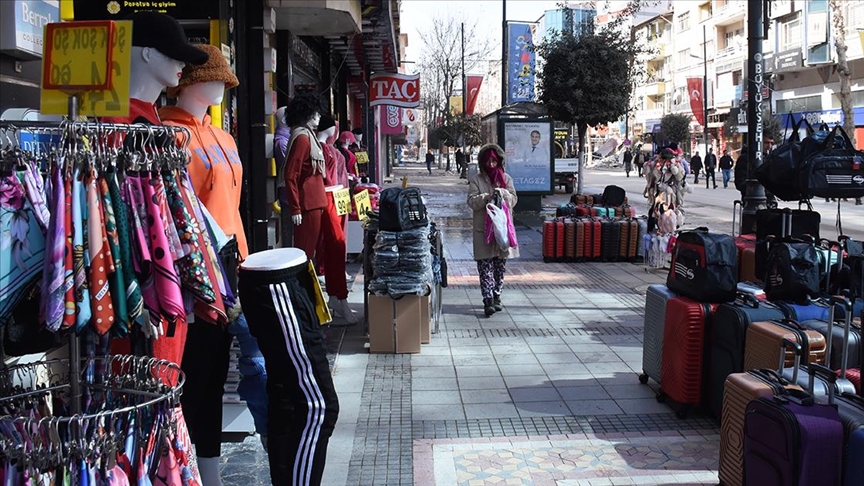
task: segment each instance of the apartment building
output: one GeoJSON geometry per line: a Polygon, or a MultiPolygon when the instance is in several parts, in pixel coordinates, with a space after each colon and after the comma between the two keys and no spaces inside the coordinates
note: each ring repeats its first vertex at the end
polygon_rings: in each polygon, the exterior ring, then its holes
{"type": "MultiPolygon", "coordinates": [[[[671,10],[635,24],[632,33],[635,39],[649,42],[654,52],[641,59],[647,74],[645,81],[634,90],[628,133],[632,137],[656,142],[660,119],[667,113],[692,113],[687,78],[699,78],[707,81],[708,112],[707,119],[709,144],[717,151],[723,148],[739,149],[746,129],[746,114],[741,102],[747,99],[747,2],[743,0],[679,1],[671,2],[671,10]]],[[[864,1],[842,2],[847,31],[841,34],[834,32],[827,0],[774,0],[768,16],[768,34],[763,44],[767,82],[762,91],[774,113],[781,117],[782,126],[788,126],[790,118],[804,116],[812,123],[837,123],[842,121],[839,98],[839,79],[833,68],[836,57],[834,42],[836,35],[843,35],[848,47],[847,56],[853,74],[852,88],[857,144],[864,147],[864,55],[860,31],[864,28],[864,1]]],[[[694,120],[691,124],[690,151],[704,146],[704,128],[694,120]]]]}

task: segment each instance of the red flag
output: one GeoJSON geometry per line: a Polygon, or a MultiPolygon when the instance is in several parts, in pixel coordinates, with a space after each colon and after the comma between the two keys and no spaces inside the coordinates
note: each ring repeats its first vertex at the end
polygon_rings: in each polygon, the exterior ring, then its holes
{"type": "Polygon", "coordinates": [[[469,115],[473,114],[477,101],[479,92],[483,79],[483,75],[478,75],[474,76],[470,75],[466,77],[466,86],[468,94],[467,100],[467,114],[469,115]]]}
{"type": "Polygon", "coordinates": [[[691,110],[698,123],[704,126],[705,122],[704,115],[703,106],[703,78],[693,77],[687,79],[687,86],[689,94],[691,110]]]}

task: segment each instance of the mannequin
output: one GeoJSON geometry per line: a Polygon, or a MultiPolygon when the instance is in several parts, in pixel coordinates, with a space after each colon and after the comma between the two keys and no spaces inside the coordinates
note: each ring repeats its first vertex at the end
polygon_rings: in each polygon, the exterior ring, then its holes
{"type": "MultiPolygon", "coordinates": [[[[314,282],[305,253],[299,248],[282,248],[253,254],[241,265],[239,273],[239,291],[243,297],[252,333],[258,338],[267,365],[270,414],[268,448],[271,484],[320,485],[325,463],[327,447],[338,417],[339,405],[330,370],[320,324],[316,312],[314,282]]],[[[301,221],[300,228],[308,222],[301,221]]]]}
{"type": "MultiPolygon", "coordinates": [[[[219,459],[221,449],[222,397],[229,366],[231,342],[236,335],[241,351],[239,363],[241,378],[238,393],[247,404],[255,422],[255,427],[266,447],[267,427],[267,396],[264,358],[242,312],[235,314],[229,311],[230,321],[227,329],[201,319],[190,323],[182,364],[186,379],[182,401],[192,440],[196,447],[198,462],[204,486],[220,486],[219,459]]],[[[196,194],[226,235],[236,237],[240,262],[248,255],[247,242],[239,210],[243,171],[236,144],[230,134],[212,125],[207,112],[210,106],[221,104],[226,90],[236,87],[239,83],[217,46],[199,45],[210,57],[204,65],[186,67],[176,88],[169,88],[169,96],[177,96],[177,106],[164,107],[158,112],[166,124],[188,128],[192,134],[188,147],[191,155],[188,171],[196,194]]]]}
{"type": "Polygon", "coordinates": [[[332,116],[326,115],[319,119],[317,138],[322,147],[325,161],[325,180],[328,205],[322,217],[322,230],[316,246],[316,259],[323,267],[327,292],[330,297],[329,306],[349,324],[355,324],[357,320],[347,302],[348,293],[345,276],[347,249],[345,237],[345,227],[347,223],[347,217],[337,215],[333,192],[348,186],[348,179],[344,161],[340,153],[332,145],[332,141],[335,137],[336,129],[335,121],[332,116]]]}
{"type": "MultiPolygon", "coordinates": [[[[162,125],[154,104],[158,100],[160,93],[167,87],[178,86],[184,66],[207,62],[208,54],[189,43],[180,24],[170,16],[150,11],[140,11],[128,17],[133,21],[131,78],[130,85],[130,113],[125,117],[106,117],[101,120],[110,123],[140,123],[162,125]]],[[[158,296],[152,288],[141,288],[145,306],[150,310],[150,323],[175,331],[153,341],[152,357],[163,359],[177,363],[181,363],[187,330],[184,305],[181,299],[172,297],[172,292],[160,292],[158,296]],[[157,309],[162,309],[161,323],[157,309]],[[169,320],[179,325],[171,326],[169,320]]],[[[176,285],[176,275],[165,279],[163,273],[175,271],[170,258],[160,258],[155,262],[163,269],[147,276],[143,279],[164,279],[162,285],[176,285]]],[[[131,351],[132,339],[113,339],[111,350],[115,354],[127,354],[131,351]]],[[[140,339],[136,330],[132,337],[140,339]]],[[[132,328],[140,331],[140,325],[132,328]]],[[[176,295],[181,295],[178,287],[176,295]]]]}

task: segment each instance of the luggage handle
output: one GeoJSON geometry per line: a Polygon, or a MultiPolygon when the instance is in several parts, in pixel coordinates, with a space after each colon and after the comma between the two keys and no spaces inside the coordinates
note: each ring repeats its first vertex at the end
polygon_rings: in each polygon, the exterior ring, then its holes
{"type": "Polygon", "coordinates": [[[844,332],[843,336],[844,342],[844,353],[841,365],[840,376],[845,378],[848,365],[848,358],[849,338],[851,330],[853,308],[850,300],[843,296],[831,296],[830,301],[828,326],[827,333],[826,353],[825,362],[830,364],[830,359],[832,348],[833,325],[836,317],[836,306],[841,305],[845,307],[846,313],[844,323],[844,332]]]}
{"type": "MultiPolygon", "coordinates": [[[[774,379],[779,383],[784,386],[788,385],[789,381],[784,378],[781,374],[779,374],[777,370],[762,368],[763,369],[754,370],[769,376],[774,379]]],[[[785,356],[785,349],[784,354],[785,356]]]]}
{"type": "Polygon", "coordinates": [[[845,392],[840,394],[841,397],[852,401],[858,402],[859,406],[864,407],[864,397],[858,395],[850,392],[845,392]]]}
{"type": "Polygon", "coordinates": [[[740,300],[742,305],[746,305],[756,310],[760,305],[758,300],[751,294],[744,292],[737,292],[737,296],[740,300]]]}
{"type": "Polygon", "coordinates": [[[815,363],[809,363],[808,366],[809,377],[808,386],[808,390],[811,395],[814,395],[815,378],[817,374],[820,375],[829,382],[828,403],[830,405],[834,405],[836,388],[837,375],[829,367],[815,363]]]}
{"type": "Polygon", "coordinates": [[[781,344],[779,366],[779,373],[781,377],[785,368],[786,348],[790,347],[794,349],[794,358],[792,383],[797,383],[799,368],[800,364],[802,347],[799,343],[783,338],[781,344]]]}
{"type": "Polygon", "coordinates": [[[737,221],[739,212],[739,206],[743,212],[743,202],[740,200],[733,200],[733,209],[732,230],[731,235],[733,238],[736,237],[736,231],[738,231],[737,236],[741,236],[739,224],[737,221]]]}

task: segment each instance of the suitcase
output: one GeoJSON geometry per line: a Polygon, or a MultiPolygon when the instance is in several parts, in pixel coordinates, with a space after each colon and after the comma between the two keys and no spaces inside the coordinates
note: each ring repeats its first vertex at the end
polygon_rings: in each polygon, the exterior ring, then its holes
{"type": "Polygon", "coordinates": [[[559,261],[563,258],[564,234],[563,221],[556,219],[548,221],[544,221],[543,226],[543,258],[544,262],[559,261]]]}
{"type": "Polygon", "coordinates": [[[584,256],[586,260],[598,260],[601,256],[601,244],[602,240],[601,227],[601,223],[599,220],[591,219],[583,219],[585,231],[584,244],[584,256]]]}
{"type": "Polygon", "coordinates": [[[611,220],[605,219],[601,221],[601,229],[602,235],[601,239],[602,251],[601,257],[603,261],[614,261],[618,260],[620,247],[621,229],[618,222],[611,220]]]}
{"type": "Polygon", "coordinates": [[[752,282],[743,281],[745,282],[740,282],[736,285],[736,289],[739,294],[746,294],[750,295],[754,297],[758,300],[767,300],[767,297],[764,292],[764,288],[759,284],[752,282]]]}
{"type": "Polygon", "coordinates": [[[812,320],[820,320],[824,321],[828,319],[829,313],[829,307],[823,303],[819,302],[815,302],[808,304],[797,304],[779,301],[776,303],[783,311],[787,318],[800,322],[812,320]]]}
{"type": "Polygon", "coordinates": [[[619,233],[620,239],[618,261],[633,261],[636,257],[638,238],[638,224],[636,220],[628,219],[622,219],[617,222],[620,227],[619,233]]]}
{"type": "MultiPolygon", "coordinates": [[[[777,351],[784,339],[801,344],[803,352],[801,363],[805,365],[812,362],[824,365],[826,350],[826,338],[818,332],[806,329],[795,321],[780,320],[756,322],[747,328],[745,339],[743,370],[767,368],[774,368],[778,358],[777,351]]],[[[784,366],[792,366],[795,356],[791,353],[787,353],[784,366]]]]}
{"type": "Polygon", "coordinates": [[[639,376],[640,383],[647,384],[649,377],[659,384],[661,379],[661,368],[665,318],[667,302],[678,295],[661,284],[651,284],[647,290],[644,316],[643,335],[643,373],[639,376]]]}
{"type": "Polygon", "coordinates": [[[839,414],[833,403],[833,391],[830,396],[828,405],[812,400],[812,394],[793,390],[784,390],[780,396],[757,398],[748,403],[745,411],[744,430],[744,448],[745,484],[757,486],[797,486],[836,485],[841,484],[844,428],[839,414]]]}
{"type": "Polygon", "coordinates": [[[615,212],[614,208],[608,207],[600,207],[596,206],[593,208],[596,212],[596,217],[608,218],[610,219],[615,217],[615,212]]]}
{"type": "Polygon", "coordinates": [[[574,250],[575,260],[578,261],[582,260],[585,256],[585,241],[586,221],[579,219],[574,219],[573,221],[575,230],[574,239],[574,250]]]}
{"type": "Polygon", "coordinates": [[[817,212],[809,210],[782,208],[784,209],[762,209],[756,211],[756,240],[764,240],[767,236],[788,237],[801,238],[807,234],[817,241],[820,239],[821,214],[817,212]]]}
{"type": "Polygon", "coordinates": [[[763,276],[756,275],[755,242],[751,235],[740,236],[734,237],[734,241],[738,255],[738,282],[747,281],[752,282],[761,281],[763,276]]]}
{"type": "Polygon", "coordinates": [[[801,390],[797,385],[791,385],[778,374],[772,370],[751,370],[746,372],[730,374],[726,379],[723,391],[720,434],[719,479],[722,486],[744,486],[744,442],[743,434],[746,408],[749,402],[759,397],[770,398],[776,395],[782,395],[787,388],[801,390]]]}
{"type": "Polygon", "coordinates": [[[678,418],[685,418],[690,407],[698,407],[702,402],[703,360],[706,324],[719,304],[703,303],[681,296],[668,300],[664,321],[664,334],[661,361],[661,379],[662,393],[685,407],[677,411],[678,418]]]}
{"type": "Polygon", "coordinates": [[[850,368],[860,367],[864,361],[864,346],[862,346],[862,339],[861,330],[852,327],[847,338],[844,327],[836,326],[832,326],[832,335],[828,336],[828,316],[824,320],[820,319],[800,321],[801,325],[807,328],[818,332],[823,335],[826,339],[831,341],[831,350],[830,361],[825,364],[831,368],[836,370],[841,369],[843,360],[848,354],[847,365],[850,368]]]}
{"type": "Polygon", "coordinates": [[[835,400],[841,420],[844,426],[845,454],[843,472],[843,486],[859,486],[864,484],[864,461],[860,460],[864,457],[864,398],[847,393],[836,396],[835,400]]]}
{"type": "Polygon", "coordinates": [[[585,195],[579,194],[573,194],[570,201],[571,202],[578,205],[585,205],[583,204],[592,205],[594,202],[593,197],[585,195]]]}
{"type": "Polygon", "coordinates": [[[647,218],[639,218],[635,221],[637,221],[638,228],[637,245],[637,258],[644,260],[646,252],[646,247],[644,242],[646,235],[649,237],[651,236],[647,234],[647,218]]]}
{"type": "MultiPolygon", "coordinates": [[[[719,305],[713,316],[708,334],[709,358],[707,394],[711,411],[715,418],[721,418],[723,398],[723,387],[728,375],[745,371],[744,360],[745,339],[749,326],[755,322],[783,319],[782,311],[769,302],[760,301],[751,295],[738,296],[735,302],[719,305]]],[[[777,356],[775,351],[772,363],[776,362],[777,356]]]]}
{"type": "MultiPolygon", "coordinates": [[[[851,301],[847,298],[834,296],[829,300],[831,311],[828,323],[835,322],[838,307],[843,306],[846,310],[846,315],[844,319],[843,357],[841,359],[841,366],[837,373],[838,381],[848,380],[854,388],[855,393],[862,395],[863,392],[862,387],[861,366],[860,362],[856,367],[849,365],[851,349],[850,344],[853,339],[851,336],[853,332],[852,328],[853,312],[851,301]]],[[[832,347],[833,339],[829,340],[828,349],[829,356],[833,361],[832,352],[832,347]]],[[[829,325],[829,330],[833,336],[833,327],[829,325]]]]}
{"type": "Polygon", "coordinates": [[[634,207],[628,205],[620,206],[620,212],[616,207],[616,214],[626,218],[636,218],[636,211],[634,207]]]}
{"type": "Polygon", "coordinates": [[[564,222],[564,257],[566,261],[574,261],[576,258],[576,221],[569,219],[564,222]]]}
{"type": "Polygon", "coordinates": [[[591,209],[589,206],[581,205],[576,206],[576,207],[574,212],[577,217],[587,216],[591,215],[591,209]]]}

